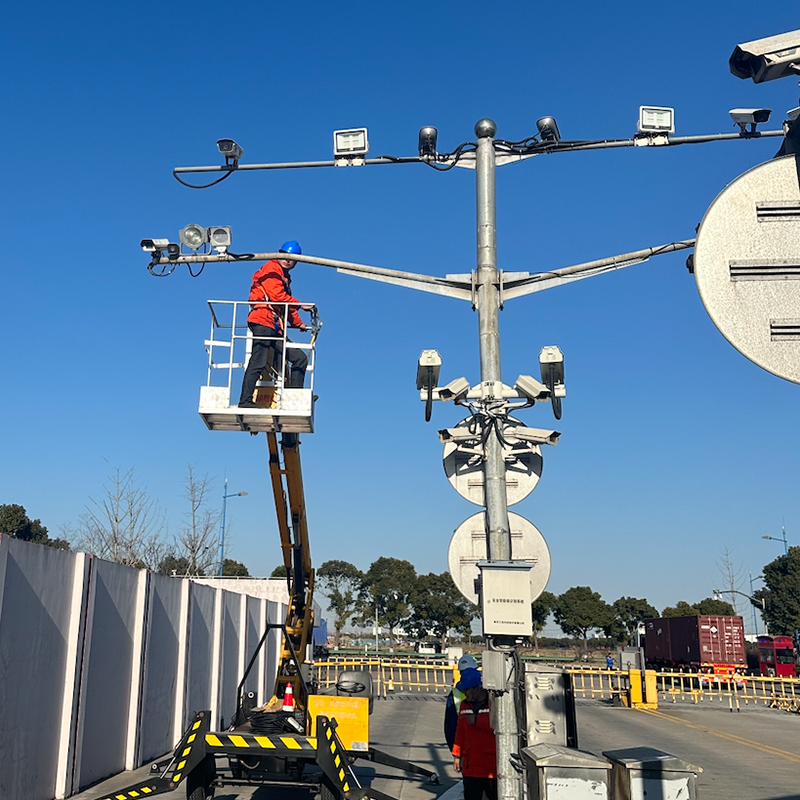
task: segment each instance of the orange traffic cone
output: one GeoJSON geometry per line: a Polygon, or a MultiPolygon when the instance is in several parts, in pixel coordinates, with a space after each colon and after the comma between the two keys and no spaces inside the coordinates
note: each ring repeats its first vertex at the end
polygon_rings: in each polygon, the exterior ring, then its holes
{"type": "Polygon", "coordinates": [[[283,700],[283,704],[282,709],[283,711],[294,712],[293,689],[292,683],[287,683],[283,700]]]}

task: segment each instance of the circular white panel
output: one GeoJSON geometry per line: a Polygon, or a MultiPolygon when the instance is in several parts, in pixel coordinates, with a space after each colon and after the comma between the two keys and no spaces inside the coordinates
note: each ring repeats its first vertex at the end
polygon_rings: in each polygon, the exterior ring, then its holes
{"type": "MultiPolygon", "coordinates": [[[[478,561],[486,560],[487,556],[485,521],[485,512],[479,512],[466,520],[456,529],[450,543],[448,553],[448,565],[451,576],[458,589],[466,599],[478,605],[478,597],[475,588],[475,581],[479,576],[478,561]]],[[[527,561],[535,566],[531,571],[531,585],[532,599],[538,598],[546,587],[551,571],[550,553],[546,542],[540,531],[529,521],[520,515],[510,511],[509,520],[511,531],[511,560],[527,561]]]]}
{"type": "Polygon", "coordinates": [[[746,357],[769,372],[796,383],[800,383],[800,166],[797,156],[792,155],[773,160],[755,167],[737,178],[723,190],[708,209],[698,231],[694,261],[695,276],[700,296],[711,319],[728,341],[746,357]]]}
{"type": "MultiPolygon", "coordinates": [[[[518,503],[529,495],[535,488],[541,475],[543,463],[541,448],[537,445],[532,446],[504,434],[509,446],[503,445],[503,454],[506,466],[506,479],[507,501],[509,506],[518,503]]],[[[453,487],[462,497],[479,506],[484,506],[484,486],[483,457],[473,452],[467,452],[470,448],[470,444],[464,445],[449,442],[444,445],[443,464],[446,476],[453,487]]],[[[458,423],[457,428],[464,429],[475,426],[476,437],[480,436],[481,431],[477,427],[478,420],[477,416],[471,416],[458,423]]],[[[504,430],[525,424],[520,421],[509,417],[504,430]]],[[[472,449],[483,449],[479,446],[472,444],[472,449]]]]}

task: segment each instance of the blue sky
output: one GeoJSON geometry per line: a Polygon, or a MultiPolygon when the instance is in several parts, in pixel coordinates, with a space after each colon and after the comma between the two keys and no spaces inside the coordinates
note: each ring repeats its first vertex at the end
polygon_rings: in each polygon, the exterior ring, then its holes
{"type": "MultiPolygon", "coordinates": [[[[757,86],[731,76],[727,61],[735,44],[798,27],[789,5],[715,1],[632,7],[590,4],[514,9],[480,3],[377,4],[339,13],[331,3],[240,3],[226,12],[217,3],[16,4],[6,12],[3,54],[4,236],[1,273],[3,390],[0,396],[0,502],[21,503],[55,534],[62,523],[76,523],[90,495],[99,495],[111,465],[132,466],[178,530],[186,463],[216,477],[215,491],[250,492],[228,503],[232,555],[263,575],[280,560],[263,437],[208,432],[196,412],[199,388],[205,380],[206,299],[245,299],[253,265],[210,266],[195,280],[184,269],[161,281],[148,276],[141,237],[171,237],[188,222],[233,225],[234,251],[264,251],[295,237],[309,254],[440,275],[472,270],[475,260],[474,172],[456,169],[441,175],[422,165],[243,173],[205,192],[183,188],[170,175],[173,166],[220,163],[215,141],[229,135],[245,148],[244,162],[329,159],[333,129],[368,126],[372,154],[414,155],[419,127],[436,125],[441,151],[472,140],[475,121],[490,115],[503,139],[533,135],[538,117],[553,115],[565,139],[629,137],[641,104],[675,106],[677,134],[727,132],[730,107],[772,107],[774,128],[799,101],[791,78],[757,86]]],[[[657,607],[705,598],[720,581],[718,563],[725,547],[745,577],[782,552],[782,544],[761,539],[786,529],[790,544],[800,544],[798,388],[762,371],[735,351],[709,321],[681,253],[508,303],[501,317],[503,380],[533,371],[542,345],[558,344],[565,354],[567,389],[559,446],[546,452],[543,476],[534,494],[512,509],[536,523],[549,543],[553,564],[550,591],[588,584],[610,602],[622,595],[645,596],[657,607]]],[[[420,350],[436,347],[444,357],[443,377],[478,380],[477,315],[464,303],[352,278],[306,264],[295,271],[295,295],[318,304],[325,324],[318,346],[316,434],[304,437],[302,449],[314,563],[341,557],[364,569],[380,555],[408,559],[422,572],[444,571],[451,532],[475,510],[446,484],[436,429],[457,423],[462,413],[442,403],[427,426],[413,385],[420,350]]],[[[772,157],[779,139],[540,156],[498,171],[498,258],[504,270],[545,270],[689,237],[723,186],[747,169],[772,157]]],[[[547,406],[524,416],[537,428],[553,425],[547,406]]]]}

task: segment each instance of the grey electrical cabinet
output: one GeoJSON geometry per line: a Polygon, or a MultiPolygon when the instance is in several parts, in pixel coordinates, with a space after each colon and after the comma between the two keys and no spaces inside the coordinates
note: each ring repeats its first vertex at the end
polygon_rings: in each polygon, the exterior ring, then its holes
{"type": "Polygon", "coordinates": [[[609,775],[612,767],[607,761],[591,753],[571,748],[546,744],[539,744],[523,748],[522,755],[526,770],[528,793],[528,800],[609,800],[609,775]]]}
{"type": "Polygon", "coordinates": [[[607,757],[612,764],[611,785],[611,800],[651,800],[656,797],[660,800],[697,800],[697,775],[702,772],[701,768],[662,751],[647,747],[636,747],[627,749],[604,751],[603,755],[607,757]]]}
{"type": "Polygon", "coordinates": [[[546,744],[576,748],[578,744],[574,693],[571,675],[564,670],[532,664],[525,664],[525,675],[526,742],[528,746],[542,743],[546,744]]]}

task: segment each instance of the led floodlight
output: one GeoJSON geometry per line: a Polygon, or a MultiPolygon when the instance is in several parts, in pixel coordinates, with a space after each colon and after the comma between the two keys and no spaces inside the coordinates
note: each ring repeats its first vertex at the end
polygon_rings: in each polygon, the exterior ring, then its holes
{"type": "Polygon", "coordinates": [[[640,106],[639,112],[638,131],[641,133],[675,133],[674,118],[674,109],[665,107],[640,106]]]}
{"type": "Polygon", "coordinates": [[[360,128],[356,129],[340,130],[333,132],[334,144],[334,158],[341,158],[364,157],[368,152],[368,147],[367,128],[360,128]]]}
{"type": "Polygon", "coordinates": [[[218,250],[223,251],[231,246],[231,226],[212,226],[207,229],[208,240],[212,247],[218,250]]]}
{"type": "Polygon", "coordinates": [[[189,224],[181,230],[179,235],[180,243],[194,251],[199,250],[204,244],[208,242],[208,232],[206,228],[196,224],[189,224]]]}

